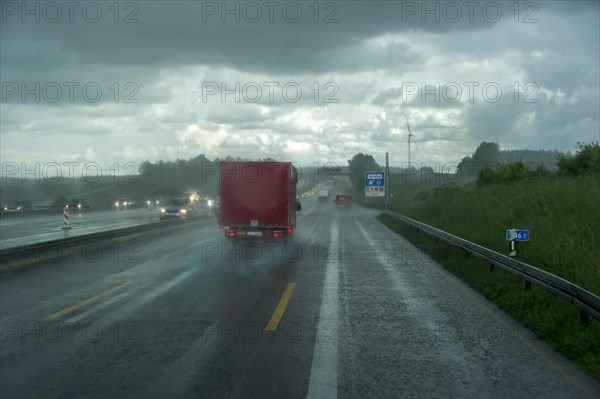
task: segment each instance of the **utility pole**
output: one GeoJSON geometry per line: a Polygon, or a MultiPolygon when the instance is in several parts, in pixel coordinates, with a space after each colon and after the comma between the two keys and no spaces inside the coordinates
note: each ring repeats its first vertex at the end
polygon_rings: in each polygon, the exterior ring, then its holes
{"type": "Polygon", "coordinates": [[[389,182],[389,154],[390,153],[386,152],[386,159],[385,180],[384,182],[385,186],[385,209],[388,209],[389,195],[389,189],[390,191],[389,182]]]}
{"type": "Polygon", "coordinates": [[[407,120],[407,128],[409,132],[408,137],[408,165],[409,169],[411,165],[410,148],[411,138],[413,136],[410,130],[410,128],[407,120]]]}

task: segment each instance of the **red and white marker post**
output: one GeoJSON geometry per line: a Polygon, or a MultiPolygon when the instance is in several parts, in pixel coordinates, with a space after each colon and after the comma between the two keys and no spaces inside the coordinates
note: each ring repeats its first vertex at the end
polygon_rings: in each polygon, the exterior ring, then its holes
{"type": "Polygon", "coordinates": [[[66,207],[63,210],[63,216],[64,224],[63,229],[69,229],[71,228],[69,220],[69,209],[70,208],[66,207]]]}

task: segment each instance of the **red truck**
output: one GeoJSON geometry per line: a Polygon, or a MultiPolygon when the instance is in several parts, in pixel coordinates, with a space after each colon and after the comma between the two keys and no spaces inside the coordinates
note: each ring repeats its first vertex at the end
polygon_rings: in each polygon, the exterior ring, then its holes
{"type": "Polygon", "coordinates": [[[296,196],[296,186],[298,179],[297,169],[289,162],[254,162],[220,161],[219,191],[220,195],[219,228],[223,229],[226,237],[264,237],[285,238],[292,235],[296,224],[296,212],[301,210],[301,205],[296,196]]]}

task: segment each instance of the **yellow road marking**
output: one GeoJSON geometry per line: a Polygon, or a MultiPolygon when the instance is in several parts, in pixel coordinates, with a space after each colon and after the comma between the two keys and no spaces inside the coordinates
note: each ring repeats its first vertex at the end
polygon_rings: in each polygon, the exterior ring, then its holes
{"type": "Polygon", "coordinates": [[[17,261],[0,266],[0,271],[5,271],[22,267],[40,262],[42,261],[41,259],[33,259],[18,261],[17,261]]]}
{"type": "Polygon", "coordinates": [[[265,331],[274,331],[276,330],[285,310],[293,291],[296,284],[294,283],[288,283],[288,284],[277,306],[274,311],[270,320],[265,329],[265,331]]]}
{"type": "Polygon", "coordinates": [[[101,298],[111,294],[128,286],[126,282],[105,291],[99,293],[76,304],[54,313],[43,319],[46,321],[50,321],[60,317],[73,311],[96,301],[101,298]]]}

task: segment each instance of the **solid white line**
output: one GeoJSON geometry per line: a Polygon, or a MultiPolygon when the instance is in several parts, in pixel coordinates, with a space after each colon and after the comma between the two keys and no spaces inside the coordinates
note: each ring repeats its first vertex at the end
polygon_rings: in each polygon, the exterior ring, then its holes
{"type": "Polygon", "coordinates": [[[68,323],[75,323],[84,318],[98,311],[119,300],[123,298],[128,294],[122,293],[94,307],[89,309],[82,313],[71,318],[66,321],[68,323]]]}
{"type": "Polygon", "coordinates": [[[312,398],[337,398],[337,351],[338,329],[338,308],[339,250],[339,230],[337,220],[331,226],[331,244],[335,245],[335,252],[330,251],[327,246],[324,256],[328,256],[326,267],[322,299],[319,317],[307,397],[312,398]]]}
{"type": "MultiPolygon", "coordinates": [[[[171,280],[162,284],[142,297],[138,305],[142,305],[156,297],[161,295],[192,275],[198,270],[196,269],[190,269],[175,277],[171,280]]],[[[68,323],[74,323],[92,314],[121,299],[127,295],[125,294],[120,294],[108,300],[73,317],[66,321],[68,323]]],[[[197,244],[193,244],[195,247],[197,244]]]]}
{"type": "Polygon", "coordinates": [[[189,269],[186,271],[175,277],[170,281],[164,283],[159,286],[151,291],[141,298],[138,305],[143,305],[156,297],[157,297],[168,291],[175,286],[192,275],[197,272],[196,268],[192,269],[189,269]]]}
{"type": "Polygon", "coordinates": [[[190,269],[176,276],[169,281],[165,282],[141,296],[135,296],[148,289],[149,283],[136,291],[136,295],[129,294],[130,297],[135,299],[128,303],[126,303],[116,309],[108,315],[96,322],[101,325],[111,323],[115,320],[124,320],[130,314],[140,307],[173,288],[175,286],[196,273],[198,269],[194,268],[195,269],[190,269]]]}

